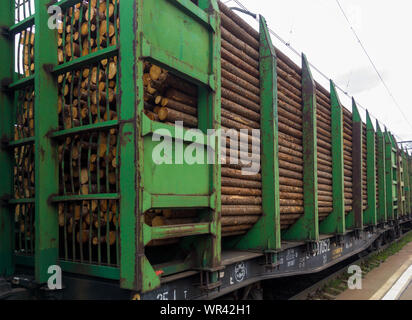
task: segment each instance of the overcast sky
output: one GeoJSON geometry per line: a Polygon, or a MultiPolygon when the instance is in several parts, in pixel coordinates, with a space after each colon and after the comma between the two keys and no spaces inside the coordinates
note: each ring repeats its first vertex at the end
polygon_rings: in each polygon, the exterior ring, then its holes
{"type": "MultiPolygon", "coordinates": [[[[412,126],[403,117],[384,87],[349,27],[335,0],[239,0],[242,4],[254,13],[261,14],[266,18],[269,27],[300,52],[305,52],[309,61],[344,89],[374,116],[386,125],[389,130],[404,140],[412,140],[412,126]]],[[[411,88],[412,66],[410,62],[412,55],[412,38],[410,34],[412,23],[410,16],[412,9],[412,1],[406,0],[385,1],[381,0],[340,0],[341,5],[362,42],[410,123],[412,123],[412,105],[411,88]]],[[[274,45],[301,65],[300,58],[273,37],[274,45]]],[[[351,110],[351,101],[339,92],[342,103],[351,110]]],[[[316,79],[329,90],[329,83],[312,71],[316,79]]],[[[258,24],[251,18],[244,18],[257,28],[258,24]]],[[[235,2],[223,0],[229,6],[237,6],[235,2]]],[[[360,110],[364,120],[365,112],[360,110]]],[[[243,18],[248,16],[239,13],[243,18]]]]}

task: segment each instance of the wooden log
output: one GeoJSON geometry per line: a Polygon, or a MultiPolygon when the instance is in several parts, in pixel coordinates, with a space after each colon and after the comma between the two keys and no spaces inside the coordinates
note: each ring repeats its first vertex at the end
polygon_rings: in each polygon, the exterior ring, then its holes
{"type": "Polygon", "coordinates": [[[221,57],[226,60],[228,61],[237,67],[257,78],[261,77],[260,76],[259,69],[254,67],[250,65],[246,62],[239,58],[231,52],[227,50],[223,47],[221,47],[221,57]]]}
{"type": "Polygon", "coordinates": [[[168,98],[182,103],[193,107],[197,107],[197,98],[187,95],[175,89],[171,88],[166,91],[166,97],[168,98]]]}
{"type": "Polygon", "coordinates": [[[192,127],[197,127],[198,123],[198,119],[194,117],[185,113],[180,112],[166,107],[161,107],[158,112],[159,120],[163,121],[174,122],[179,121],[183,121],[184,125],[186,125],[192,127]]]}
{"type": "Polygon", "coordinates": [[[229,80],[237,84],[244,89],[249,91],[255,94],[256,95],[260,95],[260,88],[255,85],[232,73],[224,69],[221,69],[221,77],[229,80]]]}
{"type": "Polygon", "coordinates": [[[255,86],[255,87],[260,88],[260,80],[252,76],[247,73],[224,59],[221,59],[221,65],[222,69],[223,69],[250,83],[255,86]]]}
{"type": "Polygon", "coordinates": [[[162,107],[167,107],[186,114],[194,116],[197,116],[197,109],[188,105],[186,105],[177,101],[171,99],[165,98],[161,98],[161,101],[162,107]]]}
{"type": "Polygon", "coordinates": [[[227,177],[223,177],[222,176],[221,181],[222,186],[229,187],[251,188],[257,189],[261,189],[261,182],[257,181],[253,181],[249,180],[232,178],[227,177]]]}
{"type": "Polygon", "coordinates": [[[280,206],[280,211],[281,217],[280,217],[282,220],[282,215],[285,214],[290,213],[294,213],[299,214],[304,213],[304,209],[303,206],[280,206]]]}
{"type": "Polygon", "coordinates": [[[248,55],[253,59],[258,60],[259,58],[259,51],[254,48],[244,41],[238,37],[234,35],[222,25],[221,28],[221,38],[227,41],[238,49],[244,52],[248,55]]]}
{"type": "Polygon", "coordinates": [[[235,226],[247,224],[254,224],[261,218],[258,216],[223,216],[221,219],[222,228],[224,226],[235,226]]]}
{"type": "Polygon", "coordinates": [[[227,195],[222,195],[221,200],[223,205],[261,205],[262,201],[262,197],[251,196],[247,196],[227,195]]]}
{"type": "Polygon", "coordinates": [[[257,205],[222,205],[222,216],[225,215],[235,216],[250,215],[261,215],[262,213],[262,207],[257,205]]]}
{"type": "Polygon", "coordinates": [[[261,181],[262,178],[260,174],[249,175],[245,175],[244,172],[247,170],[241,170],[231,169],[226,167],[222,167],[221,170],[221,172],[222,176],[234,178],[241,179],[256,181],[261,181]]]}
{"type": "Polygon", "coordinates": [[[227,111],[233,112],[253,121],[260,121],[260,115],[259,113],[244,107],[230,100],[223,98],[221,98],[222,111],[223,110],[229,110],[227,111]]]}
{"type": "Polygon", "coordinates": [[[255,94],[247,88],[246,89],[229,80],[224,77],[222,77],[221,82],[223,87],[234,92],[235,93],[239,94],[257,104],[260,104],[260,96],[255,94]]]}
{"type": "Polygon", "coordinates": [[[260,189],[244,188],[230,187],[226,187],[222,186],[221,191],[222,195],[229,195],[246,196],[250,196],[259,197],[262,195],[262,191],[260,189]]]}

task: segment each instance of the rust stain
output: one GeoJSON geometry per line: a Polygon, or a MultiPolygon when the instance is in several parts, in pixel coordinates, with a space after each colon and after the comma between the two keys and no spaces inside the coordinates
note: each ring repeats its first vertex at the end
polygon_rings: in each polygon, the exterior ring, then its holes
{"type": "Polygon", "coordinates": [[[45,152],[43,147],[40,147],[39,152],[41,157],[41,161],[44,161],[45,152]]]}

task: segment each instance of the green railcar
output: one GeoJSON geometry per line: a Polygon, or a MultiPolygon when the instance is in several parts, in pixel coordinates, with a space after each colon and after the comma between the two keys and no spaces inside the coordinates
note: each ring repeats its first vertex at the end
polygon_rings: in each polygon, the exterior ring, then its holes
{"type": "Polygon", "coordinates": [[[298,66],[274,47],[264,18],[259,16],[259,33],[223,4],[214,0],[101,0],[94,1],[62,0],[50,7],[50,0],[23,1],[15,0],[1,3],[0,66],[0,137],[0,276],[7,277],[23,272],[32,276],[30,283],[41,290],[55,274],[56,266],[62,270],[64,289],[58,290],[66,298],[107,298],[178,299],[214,298],[270,278],[314,272],[332,265],[367,248],[390,230],[397,230],[411,222],[411,159],[397,144],[391,133],[374,127],[368,113],[364,124],[354,99],[351,113],[342,106],[333,81],[328,91],[314,80],[306,56],[302,54],[302,66],[298,66]],[[163,96],[150,96],[145,78],[149,65],[157,65],[163,73],[186,83],[182,90],[195,91],[194,116],[186,118],[198,132],[158,120],[158,116],[147,111],[147,100],[163,96]],[[218,135],[207,135],[210,129],[258,130],[259,137],[243,134],[251,141],[258,141],[259,152],[250,148],[250,141],[236,149],[236,154],[246,153],[260,168],[250,176],[240,176],[242,165],[221,163],[224,144],[218,135]],[[148,211],[154,215],[166,212],[171,215],[177,210],[185,212],[181,222],[157,225],[146,220],[148,211]],[[177,162],[178,153],[193,155],[193,150],[200,154],[195,163],[185,158],[177,162]],[[161,147],[170,149],[173,155],[169,160],[156,152],[161,147]]]}

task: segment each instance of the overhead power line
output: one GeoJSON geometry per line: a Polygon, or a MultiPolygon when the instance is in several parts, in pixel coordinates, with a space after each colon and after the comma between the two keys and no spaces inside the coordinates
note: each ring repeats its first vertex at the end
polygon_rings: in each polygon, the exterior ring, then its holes
{"type": "MultiPolygon", "coordinates": [[[[295,54],[300,57],[302,53],[294,48],[272,29],[268,27],[269,32],[279,41],[295,54]]],[[[309,61],[309,64],[313,70],[314,70],[322,77],[329,82],[331,78],[326,75],[318,68],[309,61]]],[[[368,110],[364,107],[358,102],[356,102],[357,106],[364,110],[369,112],[369,115],[377,121],[385,128],[385,124],[381,121],[368,110]]],[[[352,97],[348,92],[335,83],[335,87],[340,91],[346,96],[351,99],[352,97]]],[[[232,1],[236,3],[240,7],[244,10],[250,12],[239,0],[229,0],[224,3],[228,3],[232,1]]],[[[412,128],[412,126],[396,102],[396,100],[394,100],[399,110],[407,122],[412,128]]],[[[393,133],[395,137],[399,140],[401,140],[398,134],[393,133]]],[[[388,87],[385,85],[386,89],[388,87]]]]}
{"type": "Polygon", "coordinates": [[[377,74],[380,80],[387,91],[389,95],[392,99],[394,103],[404,118],[412,129],[412,125],[409,121],[392,93],[377,68],[374,62],[371,57],[368,53],[365,47],[356,32],[348,18],[346,14],[339,1],[340,0],[336,0],[336,4],[337,3],[339,8],[346,20],[350,28],[362,49],[365,54],[370,62],[373,68],[377,74]]]}

